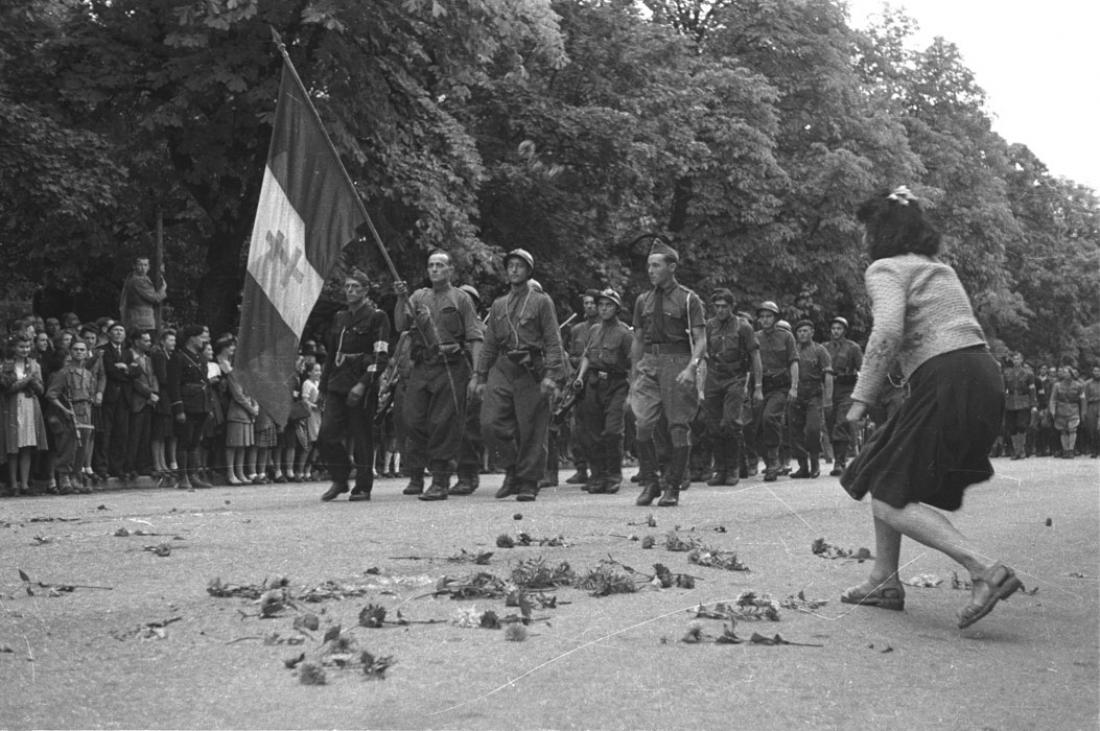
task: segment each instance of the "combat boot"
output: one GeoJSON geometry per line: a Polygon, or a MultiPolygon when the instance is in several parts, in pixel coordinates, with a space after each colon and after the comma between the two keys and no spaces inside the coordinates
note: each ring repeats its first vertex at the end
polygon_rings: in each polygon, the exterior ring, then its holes
{"type": "Polygon", "coordinates": [[[412,472],[408,483],[401,493],[404,495],[419,495],[423,493],[424,489],[424,474],[422,468],[417,468],[412,472]]]}
{"type": "Polygon", "coordinates": [[[809,479],[815,479],[821,476],[820,467],[819,455],[815,454],[810,454],[809,459],[809,479]]]}
{"type": "Polygon", "coordinates": [[[431,501],[446,500],[449,492],[451,475],[447,472],[432,472],[432,481],[427,490],[422,494],[418,496],[418,499],[424,501],[431,501]]]}
{"type": "Polygon", "coordinates": [[[641,482],[643,490],[636,500],[636,506],[648,506],[660,496],[661,489],[656,467],[657,463],[656,448],[652,441],[645,442],[637,441],[636,448],[640,466],[639,473],[642,478],[641,482]]]}
{"type": "Polygon", "coordinates": [[[663,493],[657,503],[659,507],[677,506],[684,474],[687,469],[687,465],[690,458],[690,447],[674,447],[669,460],[669,467],[664,481],[665,485],[663,493]]]}
{"type": "Polygon", "coordinates": [[[833,442],[834,460],[833,467],[829,474],[835,477],[842,475],[845,467],[847,454],[846,443],[842,442],[833,442]]]}
{"type": "Polygon", "coordinates": [[[722,445],[717,443],[712,447],[714,466],[714,474],[705,482],[709,486],[719,486],[726,485],[729,479],[729,475],[731,462],[727,453],[722,449],[722,445]]]}
{"type": "Polygon", "coordinates": [[[566,479],[566,484],[573,485],[586,485],[590,483],[590,474],[586,464],[578,461],[576,464],[576,471],[573,475],[566,479]]]}
{"type": "Polygon", "coordinates": [[[800,456],[797,458],[798,470],[789,475],[791,479],[805,479],[811,476],[810,470],[807,464],[807,458],[800,456]]]}
{"type": "Polygon", "coordinates": [[[509,468],[505,472],[501,487],[497,491],[494,496],[497,499],[502,499],[518,494],[518,489],[515,478],[514,469],[509,468]]]}
{"type": "Polygon", "coordinates": [[[449,495],[456,496],[466,496],[471,494],[476,491],[479,486],[479,474],[475,471],[470,473],[459,472],[456,483],[449,489],[449,495]]]}

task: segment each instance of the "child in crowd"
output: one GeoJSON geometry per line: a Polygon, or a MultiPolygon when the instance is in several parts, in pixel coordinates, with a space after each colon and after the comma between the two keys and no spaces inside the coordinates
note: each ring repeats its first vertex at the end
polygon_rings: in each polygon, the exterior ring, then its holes
{"type": "Polygon", "coordinates": [[[312,470],[312,460],[316,441],[320,430],[321,420],[320,394],[319,387],[322,371],[322,365],[315,362],[308,368],[306,380],[302,383],[301,398],[308,409],[308,415],[303,421],[299,428],[299,439],[300,449],[297,466],[297,472],[301,480],[308,481],[313,479],[312,470]]]}

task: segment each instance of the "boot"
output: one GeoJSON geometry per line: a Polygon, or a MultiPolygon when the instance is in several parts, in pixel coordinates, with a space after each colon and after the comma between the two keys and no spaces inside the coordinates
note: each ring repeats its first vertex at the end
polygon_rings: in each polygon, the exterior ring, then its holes
{"type": "Polygon", "coordinates": [[[476,491],[479,486],[479,476],[476,471],[468,473],[462,472],[458,474],[456,483],[449,490],[449,495],[458,496],[464,496],[469,495],[476,491]]]}
{"type": "Polygon", "coordinates": [[[834,458],[834,465],[829,475],[836,477],[842,475],[845,467],[846,462],[847,444],[844,442],[833,442],[834,458]]]}
{"type": "Polygon", "coordinates": [[[599,492],[605,494],[613,494],[618,492],[622,483],[622,459],[621,446],[618,437],[609,437],[604,447],[604,477],[599,492]]]}
{"type": "Polygon", "coordinates": [[[424,490],[424,474],[422,468],[416,468],[410,476],[409,482],[402,492],[403,495],[420,495],[424,490]]]}
{"type": "Polygon", "coordinates": [[[177,457],[178,466],[176,472],[177,476],[176,487],[177,489],[190,491],[194,490],[189,478],[188,463],[189,453],[185,450],[179,450],[177,457]]]}
{"type": "Polygon", "coordinates": [[[192,466],[191,483],[194,488],[209,488],[213,485],[201,475],[201,471],[197,466],[201,464],[199,456],[199,451],[196,449],[191,452],[188,457],[188,463],[192,466]]]}
{"type": "Polygon", "coordinates": [[[598,493],[602,492],[603,483],[606,477],[606,470],[604,462],[605,455],[604,454],[603,445],[597,440],[588,451],[588,467],[589,465],[587,480],[582,488],[585,492],[594,493],[598,493]]]}
{"type": "Polygon", "coordinates": [[[576,472],[565,481],[568,485],[584,485],[590,482],[590,475],[585,463],[578,461],[576,464],[576,472]]]}
{"type": "Polygon", "coordinates": [[[1011,438],[1013,449],[1012,460],[1020,460],[1026,458],[1025,445],[1026,435],[1022,434],[1013,434],[1011,438]]]}
{"type": "Polygon", "coordinates": [[[665,477],[665,488],[658,502],[658,507],[666,507],[678,505],[679,494],[688,462],[690,458],[690,447],[674,447],[669,460],[669,468],[665,477]]]}
{"type": "Polygon", "coordinates": [[[797,457],[798,470],[790,475],[790,478],[795,479],[806,479],[810,477],[811,473],[807,463],[806,457],[801,456],[797,457]]]}
{"type": "Polygon", "coordinates": [[[539,490],[539,486],[532,482],[528,481],[521,484],[518,489],[516,499],[520,502],[530,502],[536,500],[539,490]]]}
{"type": "Polygon", "coordinates": [[[446,500],[449,492],[451,475],[447,472],[437,471],[432,471],[432,481],[427,490],[422,494],[418,496],[418,499],[424,501],[431,501],[446,500]]]}
{"type": "Polygon", "coordinates": [[[656,467],[657,463],[656,449],[653,441],[644,442],[638,441],[636,445],[640,468],[638,474],[643,476],[641,482],[643,490],[636,500],[636,506],[648,506],[659,497],[661,489],[656,467]]]}
{"type": "Polygon", "coordinates": [[[502,499],[518,494],[518,489],[514,474],[514,468],[508,468],[505,472],[501,487],[497,491],[494,496],[497,499],[502,499]]]}
{"type": "Polygon", "coordinates": [[[349,495],[349,501],[370,501],[373,484],[363,484],[357,483],[351,491],[349,495]]]}
{"type": "Polygon", "coordinates": [[[714,473],[705,483],[709,486],[721,486],[728,483],[731,463],[736,465],[736,461],[731,461],[720,440],[716,438],[713,443],[711,449],[713,455],[714,473]]]}
{"type": "Polygon", "coordinates": [[[809,456],[809,479],[815,479],[820,477],[820,468],[819,455],[811,453],[809,456]]]}
{"type": "Polygon", "coordinates": [[[348,492],[348,485],[347,481],[335,480],[334,481],[326,492],[319,498],[326,503],[334,499],[341,494],[348,492]]]}
{"type": "Polygon", "coordinates": [[[75,490],[68,474],[69,473],[61,473],[58,481],[57,494],[62,495],[67,495],[72,494],[75,490]]]}
{"type": "Polygon", "coordinates": [[[777,480],[779,472],[778,463],[778,450],[774,448],[770,448],[766,451],[764,460],[765,464],[764,476],[763,478],[765,482],[773,482],[777,480]]]}

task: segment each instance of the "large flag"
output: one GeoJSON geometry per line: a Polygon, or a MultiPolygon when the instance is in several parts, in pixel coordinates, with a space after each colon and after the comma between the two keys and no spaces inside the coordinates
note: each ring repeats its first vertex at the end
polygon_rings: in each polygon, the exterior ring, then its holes
{"type": "Polygon", "coordinates": [[[306,92],[286,60],[283,68],[274,126],[252,234],[244,287],[239,340],[234,367],[244,387],[280,426],[287,421],[298,344],[309,315],[343,247],[356,237],[356,228],[366,221],[364,209],[310,102],[306,92]]]}

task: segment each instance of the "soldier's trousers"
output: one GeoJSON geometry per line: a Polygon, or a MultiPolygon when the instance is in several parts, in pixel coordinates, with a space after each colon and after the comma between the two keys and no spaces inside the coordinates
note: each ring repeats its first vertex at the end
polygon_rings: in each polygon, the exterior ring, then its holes
{"type": "Polygon", "coordinates": [[[326,396],[322,422],[317,441],[318,450],[322,462],[326,463],[333,481],[346,483],[349,479],[352,462],[349,458],[347,441],[350,437],[352,454],[356,471],[356,489],[369,491],[373,484],[373,417],[377,407],[377,391],[371,387],[367,392],[363,403],[350,407],[346,401],[348,395],[329,391],[326,396]]]}
{"type": "Polygon", "coordinates": [[[764,392],[762,401],[756,405],[754,412],[754,418],[757,428],[757,439],[756,443],[759,449],[763,451],[778,449],[782,442],[787,409],[788,387],[779,388],[764,392]]]}
{"type": "Polygon", "coordinates": [[[438,363],[421,363],[413,366],[404,397],[403,409],[407,428],[406,451],[414,456],[414,464],[426,464],[432,472],[451,472],[457,462],[463,434],[461,419],[466,413],[466,390],[470,376],[470,367],[464,358],[450,364],[438,363]]]}
{"type": "Polygon", "coordinates": [[[479,397],[467,398],[465,419],[463,427],[459,452],[457,473],[461,476],[475,476],[479,474],[482,465],[483,443],[481,432],[481,417],[482,399],[479,397]]]}
{"type": "Polygon", "coordinates": [[[664,355],[646,354],[638,365],[637,376],[631,398],[631,403],[636,419],[636,437],[639,442],[652,441],[662,414],[667,422],[671,447],[691,447],[691,435],[690,424],[696,415],[698,404],[697,390],[694,384],[684,386],[677,383],[677,376],[688,366],[690,355],[664,355]]]}
{"type": "Polygon", "coordinates": [[[847,419],[847,415],[853,403],[851,396],[854,387],[840,387],[834,386],[833,399],[833,408],[828,415],[827,426],[834,451],[834,458],[839,462],[843,462],[851,453],[851,445],[855,440],[854,427],[847,419]]]}
{"type": "Polygon", "coordinates": [[[796,458],[804,458],[808,456],[816,458],[821,453],[821,441],[823,417],[822,397],[820,393],[815,395],[806,397],[798,397],[790,401],[788,419],[792,451],[796,458]]]}
{"type": "Polygon", "coordinates": [[[496,466],[513,472],[514,479],[519,483],[537,484],[543,475],[547,460],[547,441],[550,416],[549,398],[540,391],[540,382],[530,370],[501,356],[489,371],[481,415],[482,436],[496,466]]]}

